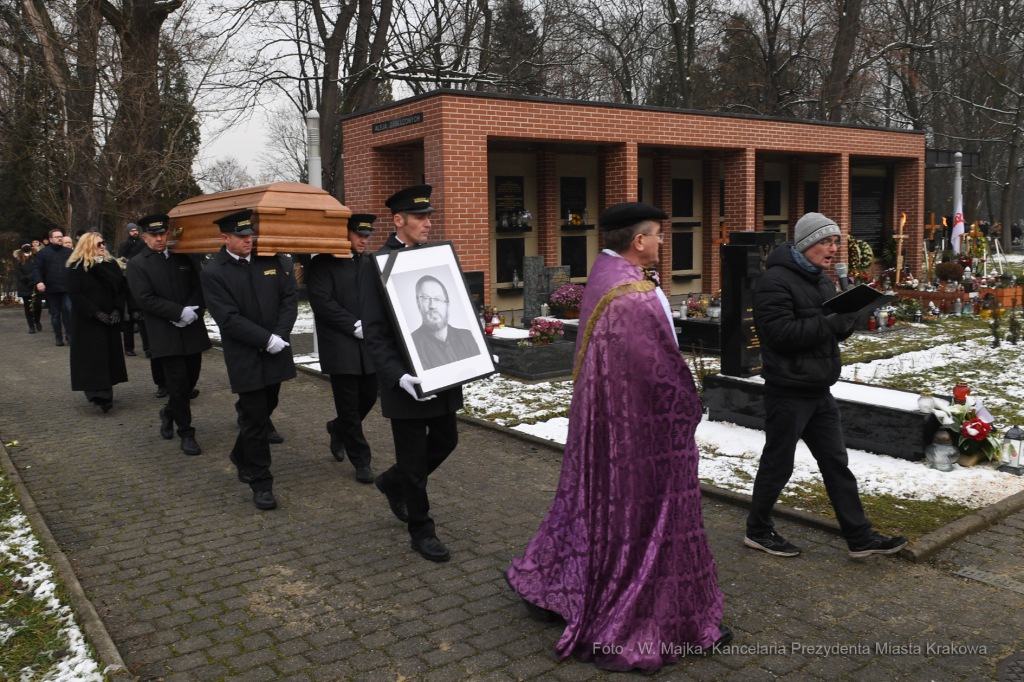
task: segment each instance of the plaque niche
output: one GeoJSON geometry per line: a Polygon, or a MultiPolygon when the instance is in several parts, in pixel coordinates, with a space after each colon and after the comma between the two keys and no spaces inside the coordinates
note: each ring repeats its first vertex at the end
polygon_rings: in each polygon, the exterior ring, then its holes
{"type": "Polygon", "coordinates": [[[525,239],[521,237],[509,237],[495,240],[496,260],[496,283],[511,283],[516,276],[521,283],[524,278],[524,265],[525,239]]]}
{"type": "Polygon", "coordinates": [[[850,178],[851,194],[851,222],[850,237],[865,241],[878,253],[882,247],[885,223],[886,177],[854,176],[850,178]]]}
{"type": "Polygon", "coordinates": [[[570,278],[582,278],[587,276],[587,236],[563,236],[561,239],[561,264],[570,268],[570,278]]]}
{"type": "Polygon", "coordinates": [[[693,232],[675,232],[671,235],[672,239],[672,271],[686,271],[693,270],[694,250],[694,236],[693,232]]]}
{"type": "Polygon", "coordinates": [[[587,204],[587,177],[560,177],[560,221],[563,221],[563,229],[586,229],[593,226],[588,225],[587,204]]]}
{"type": "Polygon", "coordinates": [[[672,217],[693,217],[694,213],[694,200],[693,193],[694,183],[692,179],[672,179],[672,217]]]}
{"type": "Polygon", "coordinates": [[[532,229],[527,222],[529,215],[525,210],[524,195],[524,176],[495,176],[495,218],[497,222],[496,232],[518,232],[531,231],[532,229]]]}

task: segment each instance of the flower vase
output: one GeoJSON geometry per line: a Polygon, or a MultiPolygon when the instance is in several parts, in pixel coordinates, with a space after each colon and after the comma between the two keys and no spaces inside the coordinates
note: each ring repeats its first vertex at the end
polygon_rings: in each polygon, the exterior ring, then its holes
{"type": "Polygon", "coordinates": [[[976,453],[972,455],[961,454],[956,462],[961,466],[968,467],[975,466],[982,460],[982,453],[976,453]]]}
{"type": "Polygon", "coordinates": [[[568,319],[578,319],[580,316],[580,310],[570,310],[565,312],[565,317],[568,319]]]}
{"type": "Polygon", "coordinates": [[[549,345],[551,340],[547,339],[542,339],[544,340],[539,340],[536,345],[549,345]]]}

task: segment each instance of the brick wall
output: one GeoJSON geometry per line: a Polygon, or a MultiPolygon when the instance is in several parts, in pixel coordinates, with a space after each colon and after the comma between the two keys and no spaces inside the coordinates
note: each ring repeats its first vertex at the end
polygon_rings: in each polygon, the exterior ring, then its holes
{"type": "Polygon", "coordinates": [[[756,221],[755,203],[756,149],[742,149],[726,152],[724,159],[725,199],[725,220],[729,231],[750,231],[755,229],[756,221]]]}
{"type": "MultiPolygon", "coordinates": [[[[820,212],[834,221],[841,228],[841,244],[848,244],[850,226],[851,222],[849,179],[849,154],[843,153],[829,156],[821,160],[820,169],[820,212]]],[[[841,251],[836,255],[839,262],[846,262],[846,254],[841,251]]],[[[830,269],[830,276],[834,276],[830,269]]]]}
{"type": "Polygon", "coordinates": [[[710,157],[703,161],[703,183],[702,249],[702,292],[711,294],[720,288],[720,270],[719,245],[712,242],[720,236],[720,195],[719,191],[720,175],[720,164],[718,158],[710,157]]]}
{"type": "Polygon", "coordinates": [[[921,160],[898,161],[895,165],[894,209],[898,221],[901,213],[906,212],[907,222],[904,233],[910,237],[904,241],[906,262],[911,272],[920,278],[923,264],[924,210],[924,177],[921,160]]]}
{"type": "Polygon", "coordinates": [[[662,221],[661,230],[665,237],[665,241],[661,246],[659,266],[658,270],[662,285],[667,295],[671,294],[672,253],[671,204],[671,158],[664,156],[656,156],[653,161],[653,191],[652,195],[653,205],[662,210],[669,215],[669,220],[662,221]]]}
{"type": "Polygon", "coordinates": [[[544,262],[546,266],[558,266],[558,217],[555,153],[543,150],[537,153],[537,191],[538,213],[537,221],[538,237],[538,255],[544,256],[544,262]]]}
{"type": "Polygon", "coordinates": [[[804,162],[800,160],[790,162],[789,167],[788,218],[789,233],[792,237],[794,227],[797,221],[804,214],[805,176],[804,162]]]}

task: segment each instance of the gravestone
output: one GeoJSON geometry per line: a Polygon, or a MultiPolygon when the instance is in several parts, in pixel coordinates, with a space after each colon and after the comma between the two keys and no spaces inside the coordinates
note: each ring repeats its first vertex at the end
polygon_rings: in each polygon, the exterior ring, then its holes
{"type": "Polygon", "coordinates": [[[720,331],[721,351],[721,373],[728,376],[746,377],[758,374],[761,367],[760,343],[755,330],[753,316],[753,295],[758,281],[764,270],[767,257],[785,236],[780,232],[755,232],[730,232],[729,243],[721,245],[722,318],[720,331]]]}
{"type": "Polygon", "coordinates": [[[544,256],[524,256],[523,261],[523,304],[524,308],[523,317],[526,324],[530,324],[533,319],[540,316],[540,307],[542,303],[546,302],[548,293],[546,287],[544,272],[544,256]]]}
{"type": "Polygon", "coordinates": [[[479,314],[484,304],[485,298],[484,271],[469,271],[463,273],[471,297],[474,310],[479,314]]]}
{"type": "MultiPolygon", "coordinates": [[[[544,268],[545,272],[545,276],[546,292],[548,296],[564,285],[570,283],[571,279],[571,269],[569,265],[563,265],[559,266],[549,266],[544,268]]],[[[543,301],[547,303],[547,298],[543,301]]]]}

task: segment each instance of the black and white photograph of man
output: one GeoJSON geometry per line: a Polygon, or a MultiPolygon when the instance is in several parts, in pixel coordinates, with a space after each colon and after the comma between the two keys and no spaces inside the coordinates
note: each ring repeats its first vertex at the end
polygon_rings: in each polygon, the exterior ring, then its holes
{"type": "Polygon", "coordinates": [[[450,300],[447,289],[439,279],[431,275],[424,275],[418,279],[415,288],[416,305],[423,323],[411,334],[416,350],[424,369],[427,370],[476,356],[481,352],[470,331],[452,326],[449,322],[449,306],[450,300]]]}

